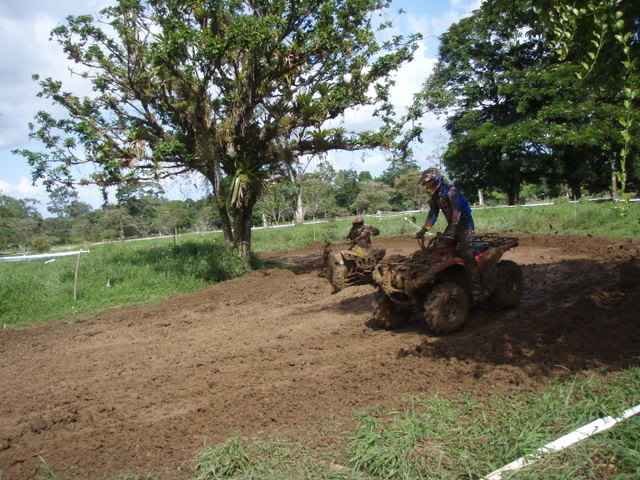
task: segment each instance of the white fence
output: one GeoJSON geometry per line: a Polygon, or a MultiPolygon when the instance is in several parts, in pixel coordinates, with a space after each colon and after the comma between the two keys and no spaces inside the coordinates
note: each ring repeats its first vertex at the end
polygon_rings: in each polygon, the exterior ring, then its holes
{"type": "Polygon", "coordinates": [[[64,252],[50,253],[30,255],[12,256],[4,257],[0,257],[0,261],[8,262],[25,261],[45,259],[54,259],[58,257],[62,257],[66,256],[77,255],[84,253],[89,253],[89,250],[77,250],[79,251],[64,252]]]}

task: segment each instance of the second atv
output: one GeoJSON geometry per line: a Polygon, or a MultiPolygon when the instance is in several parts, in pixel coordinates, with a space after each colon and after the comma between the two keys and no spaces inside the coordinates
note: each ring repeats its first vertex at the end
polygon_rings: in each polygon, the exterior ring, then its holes
{"type": "Polygon", "coordinates": [[[328,244],[324,251],[325,269],[328,278],[334,289],[335,293],[349,286],[363,284],[372,283],[372,274],[376,266],[385,256],[386,250],[382,248],[370,248],[366,249],[356,246],[351,249],[333,252],[328,244]]]}
{"type": "Polygon", "coordinates": [[[486,299],[497,307],[510,308],[518,304],[523,290],[523,276],[520,267],[510,260],[501,260],[502,254],[518,245],[517,238],[488,235],[476,237],[474,244],[474,256],[480,268],[484,293],[481,297],[472,298],[468,275],[463,260],[456,256],[453,248],[439,246],[440,239],[437,235],[426,246],[421,242],[421,249],[407,257],[394,257],[378,264],[371,275],[379,287],[374,298],[374,320],[384,328],[395,328],[414,320],[422,321],[435,334],[451,333],[459,329],[466,323],[473,300],[486,299]]]}

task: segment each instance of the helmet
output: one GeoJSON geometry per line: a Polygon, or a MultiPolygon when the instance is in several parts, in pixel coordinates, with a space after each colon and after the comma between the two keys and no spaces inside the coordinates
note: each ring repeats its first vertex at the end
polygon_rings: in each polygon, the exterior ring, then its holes
{"type": "Polygon", "coordinates": [[[354,225],[359,224],[363,224],[364,222],[364,220],[362,216],[355,216],[352,221],[352,222],[354,225]]]}
{"type": "Polygon", "coordinates": [[[431,194],[433,194],[437,192],[443,183],[442,174],[440,170],[436,168],[428,168],[422,172],[419,183],[431,194]]]}

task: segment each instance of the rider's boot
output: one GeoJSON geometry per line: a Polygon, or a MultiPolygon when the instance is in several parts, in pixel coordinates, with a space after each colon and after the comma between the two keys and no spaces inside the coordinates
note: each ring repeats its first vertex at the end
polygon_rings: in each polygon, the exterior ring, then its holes
{"type": "Polygon", "coordinates": [[[472,298],[477,298],[482,297],[485,293],[484,289],[481,275],[480,268],[476,262],[467,264],[469,276],[472,298]]]}

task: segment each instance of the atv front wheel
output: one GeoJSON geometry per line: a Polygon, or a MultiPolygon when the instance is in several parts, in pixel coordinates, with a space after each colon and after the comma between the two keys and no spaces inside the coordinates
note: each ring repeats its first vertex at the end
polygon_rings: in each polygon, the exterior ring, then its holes
{"type": "Polygon", "coordinates": [[[512,308],[518,304],[523,292],[523,276],[521,268],[515,262],[508,260],[501,260],[497,266],[497,285],[494,291],[489,298],[490,302],[496,306],[503,308],[512,308]]]}
{"type": "Polygon", "coordinates": [[[380,288],[374,295],[373,305],[374,307],[373,315],[374,321],[382,328],[390,330],[400,327],[408,321],[409,316],[408,312],[402,312],[384,292],[380,288]]]}
{"type": "Polygon", "coordinates": [[[437,284],[429,294],[424,302],[423,309],[423,316],[427,327],[436,334],[446,334],[451,333],[459,329],[466,323],[470,308],[470,297],[467,289],[457,283],[449,282],[437,284]]]}
{"type": "Polygon", "coordinates": [[[334,294],[342,290],[346,287],[346,279],[347,269],[345,265],[334,262],[331,267],[331,274],[330,279],[331,283],[334,288],[334,294]]]}

